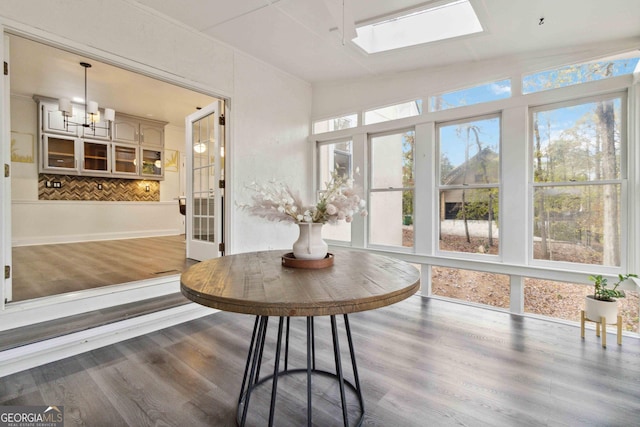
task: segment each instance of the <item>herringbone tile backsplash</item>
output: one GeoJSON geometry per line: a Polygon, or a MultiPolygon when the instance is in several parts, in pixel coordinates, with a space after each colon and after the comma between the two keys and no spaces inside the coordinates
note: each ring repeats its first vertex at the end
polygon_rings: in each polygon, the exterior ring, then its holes
{"type": "Polygon", "coordinates": [[[160,182],[153,180],[137,180],[113,178],[87,177],[50,174],[39,174],[38,195],[39,200],[76,200],[99,201],[160,201],[160,182]],[[54,183],[60,183],[60,188],[54,188],[54,183]],[[47,188],[47,181],[52,185],[47,188]],[[98,189],[100,184],[103,189],[98,189]],[[145,191],[148,185],[149,191],[145,191]]]}

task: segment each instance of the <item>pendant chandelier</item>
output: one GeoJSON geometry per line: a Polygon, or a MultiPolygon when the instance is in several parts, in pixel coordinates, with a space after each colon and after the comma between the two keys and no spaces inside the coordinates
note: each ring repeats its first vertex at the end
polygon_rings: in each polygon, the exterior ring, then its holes
{"type": "Polygon", "coordinates": [[[115,118],[115,110],[108,108],[104,108],[104,119],[107,124],[106,126],[99,126],[95,125],[100,121],[100,115],[98,103],[94,101],[88,101],[87,90],[87,69],[92,67],[91,63],[79,62],[84,69],[84,120],[81,122],[75,122],[69,119],[73,117],[72,102],[67,98],[59,98],[59,110],[62,114],[64,119],[64,128],[68,131],[70,126],[80,126],[91,130],[95,136],[96,129],[104,129],[111,133],[111,123],[115,118]]]}

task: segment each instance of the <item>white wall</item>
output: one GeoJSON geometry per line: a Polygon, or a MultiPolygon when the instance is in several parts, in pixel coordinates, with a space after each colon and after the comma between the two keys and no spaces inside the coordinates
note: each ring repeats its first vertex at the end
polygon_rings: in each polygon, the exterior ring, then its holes
{"type": "MultiPolygon", "coordinates": [[[[295,229],[246,217],[244,213],[238,213],[233,198],[243,196],[243,188],[248,179],[267,180],[271,178],[286,180],[304,193],[311,186],[310,149],[306,142],[311,106],[311,85],[300,80],[157,14],[141,5],[124,0],[100,1],[96,0],[70,4],[63,0],[43,0],[26,2],[0,2],[0,16],[7,30],[57,45],[68,46],[117,65],[177,82],[187,87],[230,99],[231,138],[228,149],[232,164],[228,166],[228,178],[233,185],[226,192],[233,207],[227,222],[231,228],[227,236],[229,252],[241,252],[257,249],[289,246],[295,239],[295,229]],[[87,16],[99,16],[101,19],[86,19],[87,16]],[[94,35],[88,40],[86,34],[94,35]]],[[[161,189],[161,201],[170,204],[179,191],[179,181],[167,174],[168,179],[161,189]]],[[[16,181],[16,191],[31,200],[37,192],[28,178],[24,182],[16,181]]],[[[176,149],[184,130],[168,127],[167,132],[167,148],[176,149]]],[[[166,224],[176,224],[175,212],[167,211],[166,224]]],[[[36,209],[33,205],[25,204],[13,213],[18,216],[23,210],[36,209]]],[[[30,215],[30,221],[39,221],[42,215],[30,215]]],[[[144,223],[142,230],[151,231],[154,227],[144,223]]],[[[18,227],[15,233],[19,235],[25,227],[18,227]]],[[[118,233],[126,230],[111,230],[118,233]]]]}
{"type": "MultiPolygon", "coordinates": [[[[26,163],[12,162],[12,174],[11,178],[12,190],[12,198],[22,200],[38,200],[38,187],[37,146],[38,148],[37,115],[38,110],[36,102],[33,99],[20,96],[11,96],[11,130],[19,133],[29,134],[33,136],[34,150],[34,163],[26,163]]],[[[20,221],[20,218],[14,218],[14,221],[20,221]]]]}
{"type": "MultiPolygon", "coordinates": [[[[233,99],[231,116],[233,133],[231,144],[231,155],[233,160],[234,200],[243,203],[249,202],[251,193],[245,190],[245,186],[254,180],[263,181],[274,179],[288,183],[293,189],[297,189],[306,203],[312,202],[312,154],[313,145],[306,142],[309,131],[309,122],[311,103],[311,88],[309,84],[293,78],[245,55],[235,54],[235,95],[233,99]]],[[[297,227],[291,224],[271,223],[249,215],[238,209],[236,220],[232,227],[231,252],[240,252],[270,249],[290,248],[297,237],[297,227]]]]}

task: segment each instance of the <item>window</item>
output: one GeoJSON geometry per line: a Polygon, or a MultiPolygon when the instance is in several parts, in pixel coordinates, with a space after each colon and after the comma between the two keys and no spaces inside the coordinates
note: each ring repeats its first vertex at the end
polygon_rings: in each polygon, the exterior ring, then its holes
{"type": "Polygon", "coordinates": [[[452,38],[482,32],[482,27],[469,0],[458,0],[425,9],[412,11],[385,17],[384,19],[365,25],[356,28],[357,37],[352,41],[357,45],[370,54],[452,38]]]}
{"type": "MultiPolygon", "coordinates": [[[[352,153],[352,140],[344,140],[336,142],[318,144],[317,148],[318,176],[318,193],[326,188],[326,183],[330,181],[332,173],[337,170],[340,175],[353,176],[352,153]]],[[[323,238],[336,241],[351,242],[351,224],[344,221],[339,222],[322,228],[323,238]]]]}
{"type": "Polygon", "coordinates": [[[358,126],[357,114],[351,114],[349,115],[342,116],[324,120],[315,121],[313,124],[313,134],[328,132],[344,129],[353,128],[358,126]]]}
{"type": "Polygon", "coordinates": [[[422,99],[408,102],[366,111],[364,117],[364,123],[365,125],[399,119],[409,117],[417,116],[422,114],[422,99]]]}
{"type": "Polygon", "coordinates": [[[627,54],[614,57],[604,58],[600,60],[586,63],[572,65],[552,70],[539,72],[523,76],[522,87],[523,94],[527,94],[562,87],[634,73],[638,68],[638,64],[640,60],[640,52],[634,51],[627,54]]]}
{"type": "MultiPolygon", "coordinates": [[[[577,284],[530,278],[524,278],[524,312],[567,320],[574,322],[580,322],[580,312],[584,305],[584,296],[593,294],[593,286],[581,284],[577,284]]],[[[625,290],[626,298],[618,299],[619,313],[622,317],[623,329],[627,331],[638,332],[639,306],[640,301],[638,292],[625,290]]]]}
{"type": "Polygon", "coordinates": [[[511,83],[510,79],[505,79],[468,88],[450,92],[430,97],[430,111],[438,111],[465,106],[503,99],[511,97],[511,83]]]}
{"type": "Polygon", "coordinates": [[[445,251],[490,254],[497,254],[499,250],[498,223],[499,203],[500,165],[500,118],[496,116],[437,125],[439,153],[439,194],[440,230],[439,249],[445,251]]]}
{"type": "Polygon", "coordinates": [[[369,243],[375,245],[406,247],[413,247],[414,169],[414,155],[415,133],[414,129],[379,135],[370,136],[371,171],[370,180],[369,209],[369,243]]]}
{"type": "Polygon", "coordinates": [[[433,295],[456,299],[506,309],[510,307],[510,284],[508,275],[499,274],[462,269],[433,266],[432,271],[431,282],[433,295]]]}
{"type": "Polygon", "coordinates": [[[622,96],[607,96],[588,102],[581,102],[563,106],[541,107],[533,111],[532,128],[532,150],[531,167],[533,171],[533,259],[611,266],[621,266],[621,231],[624,230],[621,213],[623,168],[623,118],[626,114],[622,109],[624,104],[622,96]]]}

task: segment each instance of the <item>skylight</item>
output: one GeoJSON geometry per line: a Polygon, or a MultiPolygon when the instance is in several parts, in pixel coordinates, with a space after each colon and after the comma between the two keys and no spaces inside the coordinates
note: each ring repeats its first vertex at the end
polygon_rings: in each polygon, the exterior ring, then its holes
{"type": "Polygon", "coordinates": [[[370,54],[437,41],[480,32],[484,31],[478,18],[468,0],[458,0],[434,7],[409,13],[356,28],[357,37],[351,40],[364,50],[370,54]]]}

